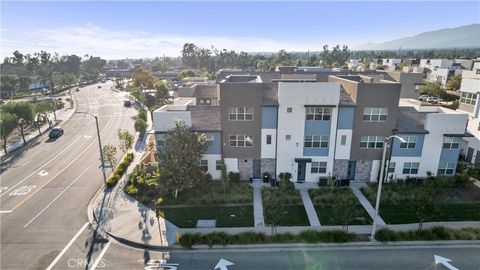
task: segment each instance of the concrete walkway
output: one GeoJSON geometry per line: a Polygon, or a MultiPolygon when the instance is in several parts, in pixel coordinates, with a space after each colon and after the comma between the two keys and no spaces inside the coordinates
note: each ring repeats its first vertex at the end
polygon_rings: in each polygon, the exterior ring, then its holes
{"type": "Polygon", "coordinates": [[[262,182],[261,180],[254,180],[254,181],[251,185],[253,189],[253,197],[254,219],[254,226],[257,227],[264,227],[265,225],[263,211],[263,207],[262,194],[261,189],[265,186],[262,182]]]}
{"type": "Polygon", "coordinates": [[[310,197],[308,191],[309,190],[300,190],[301,197],[304,205],[305,210],[307,214],[309,220],[310,226],[316,227],[320,227],[321,225],[318,217],[310,197]]]}
{"type": "MultiPolygon", "coordinates": [[[[368,200],[361,191],[360,189],[365,186],[366,186],[366,183],[362,182],[351,182],[350,184],[350,188],[361,204],[366,211],[372,219],[372,222],[375,217],[375,210],[368,200]]],[[[379,214],[377,218],[377,224],[380,226],[385,226],[386,224],[379,214]]]]}

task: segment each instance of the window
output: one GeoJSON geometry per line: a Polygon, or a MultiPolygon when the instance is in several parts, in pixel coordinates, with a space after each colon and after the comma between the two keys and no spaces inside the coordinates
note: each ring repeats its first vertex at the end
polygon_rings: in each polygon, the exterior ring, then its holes
{"type": "Polygon", "coordinates": [[[441,163],[439,164],[438,175],[453,175],[455,170],[456,164],[457,163],[447,162],[445,163],[441,163]]]}
{"type": "Polygon", "coordinates": [[[202,99],[200,99],[199,102],[199,104],[204,104],[204,100],[202,99]]]}
{"type": "Polygon", "coordinates": [[[287,107],[287,113],[292,113],[293,110],[292,107],[287,107]]]}
{"type": "Polygon", "coordinates": [[[400,142],[400,148],[405,149],[414,149],[416,147],[417,137],[418,136],[400,136],[406,141],[404,142],[400,142]]]}
{"type": "Polygon", "coordinates": [[[218,171],[222,170],[223,165],[222,160],[216,160],[216,170],[218,171]]]}
{"type": "Polygon", "coordinates": [[[460,144],[461,138],[459,137],[444,137],[443,144],[443,149],[458,149],[460,144]]]}
{"type": "Polygon", "coordinates": [[[363,121],[371,122],[386,121],[388,116],[388,108],[364,108],[363,117],[363,121]]]}
{"type": "Polygon", "coordinates": [[[417,162],[406,162],[404,163],[403,172],[401,173],[406,174],[416,174],[418,173],[419,163],[417,162]]]}
{"type": "Polygon", "coordinates": [[[229,110],[229,120],[236,121],[249,121],[253,120],[253,108],[243,107],[230,107],[229,110]]]}
{"type": "Polygon", "coordinates": [[[388,173],[394,173],[395,171],[395,167],[396,163],[394,162],[390,162],[389,165],[388,169],[388,173]]]}
{"type": "Polygon", "coordinates": [[[347,137],[346,135],[342,135],[341,138],[341,145],[346,145],[346,141],[347,137]]]}
{"type": "Polygon", "coordinates": [[[203,159],[201,160],[200,161],[200,166],[202,171],[207,172],[208,170],[208,160],[203,159]]]}
{"type": "Polygon", "coordinates": [[[306,120],[314,120],[329,121],[331,118],[331,108],[327,107],[307,107],[306,110],[306,120]]]}
{"type": "Polygon", "coordinates": [[[460,102],[466,104],[475,105],[476,103],[477,98],[477,94],[465,92],[462,92],[460,102]]]}
{"type": "Polygon", "coordinates": [[[206,137],[206,145],[209,147],[213,146],[214,140],[214,136],[212,135],[205,135],[206,137]]]}
{"type": "Polygon", "coordinates": [[[232,147],[252,147],[253,145],[253,141],[252,136],[245,135],[241,135],[235,134],[237,135],[230,135],[229,138],[229,145],[232,147]]]}
{"type": "Polygon", "coordinates": [[[285,139],[289,141],[290,139],[291,141],[291,135],[287,135],[286,134],[285,139]]]}
{"type": "Polygon", "coordinates": [[[272,136],[270,135],[266,135],[266,144],[269,145],[271,144],[272,136]]]}
{"type": "Polygon", "coordinates": [[[205,104],[210,105],[211,104],[211,100],[209,99],[205,99],[205,104]]]}
{"type": "Polygon", "coordinates": [[[372,148],[370,149],[377,148],[382,148],[383,146],[384,141],[384,137],[380,136],[361,136],[360,141],[360,148],[372,148]]]}
{"type": "Polygon", "coordinates": [[[312,162],[311,169],[311,173],[326,173],[327,162],[312,162]]]}
{"type": "Polygon", "coordinates": [[[326,148],[328,147],[329,137],[328,135],[305,135],[304,142],[304,147],[307,148],[326,148]]]}

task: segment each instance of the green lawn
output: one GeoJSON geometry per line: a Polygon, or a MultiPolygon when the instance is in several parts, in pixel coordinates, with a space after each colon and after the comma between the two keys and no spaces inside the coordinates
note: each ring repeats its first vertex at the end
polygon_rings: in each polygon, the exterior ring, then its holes
{"type": "MultiPolygon", "coordinates": [[[[277,223],[278,226],[308,226],[310,225],[307,214],[306,213],[303,204],[301,205],[287,205],[283,207],[283,210],[281,214],[277,223]]],[[[268,225],[266,224],[271,224],[271,222],[269,218],[265,215],[265,223],[267,227],[268,225]]],[[[264,208],[264,213],[265,213],[265,209],[264,208]]]]}
{"type": "Polygon", "coordinates": [[[216,227],[249,227],[254,226],[253,210],[253,206],[249,205],[250,206],[211,206],[189,207],[161,208],[164,212],[164,217],[169,221],[181,228],[192,228],[196,227],[197,221],[199,219],[213,219],[217,220],[216,227]]]}
{"type": "Polygon", "coordinates": [[[337,189],[332,190],[326,189],[318,189],[310,190],[309,193],[315,208],[318,217],[322,225],[341,225],[342,221],[337,218],[335,206],[336,199],[340,196],[345,196],[350,198],[355,202],[354,209],[354,213],[352,218],[349,223],[349,225],[365,225],[372,224],[371,218],[358,201],[355,196],[351,190],[347,188],[337,189]]]}
{"type": "MultiPolygon", "coordinates": [[[[480,221],[480,200],[472,194],[469,190],[452,186],[450,182],[438,188],[435,200],[435,210],[427,221],[435,222],[444,221],[480,221]]],[[[418,186],[411,184],[389,184],[385,185],[382,191],[382,197],[380,207],[380,215],[387,224],[418,223],[414,202],[419,191],[418,186]]],[[[361,190],[372,204],[375,202],[376,190],[376,185],[371,185],[361,190]]]]}

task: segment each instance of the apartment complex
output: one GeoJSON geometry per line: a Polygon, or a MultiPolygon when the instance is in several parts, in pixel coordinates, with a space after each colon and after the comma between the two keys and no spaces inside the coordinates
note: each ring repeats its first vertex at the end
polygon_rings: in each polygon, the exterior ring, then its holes
{"type": "Polygon", "coordinates": [[[154,126],[158,148],[164,147],[163,135],[178,118],[197,131],[205,133],[209,139],[209,147],[200,164],[217,180],[220,176],[221,160],[223,156],[228,171],[239,172],[241,179],[260,179],[265,172],[276,178],[281,172],[291,172],[293,181],[318,182],[320,178],[332,178],[362,181],[376,181],[380,170],[382,153],[385,138],[394,134],[403,137],[407,143],[401,143],[397,139],[390,141],[388,177],[403,179],[409,177],[425,177],[428,170],[434,174],[454,174],[451,168],[456,166],[460,149],[458,142],[465,134],[467,114],[435,106],[423,106],[418,102],[401,97],[413,95],[419,82],[417,76],[405,76],[388,72],[360,73],[325,71],[310,72],[285,68],[278,72],[224,72],[218,75],[216,86],[188,93],[187,97],[179,96],[172,104],[164,106],[153,113],[154,126]],[[208,95],[212,101],[207,104],[198,95],[208,95]]]}

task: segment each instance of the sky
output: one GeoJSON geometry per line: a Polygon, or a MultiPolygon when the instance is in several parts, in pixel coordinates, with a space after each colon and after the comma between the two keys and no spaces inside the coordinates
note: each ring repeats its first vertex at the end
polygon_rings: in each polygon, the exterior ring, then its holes
{"type": "Polygon", "coordinates": [[[397,2],[364,1],[346,2],[309,1],[305,2],[272,1],[264,2],[203,2],[199,1],[189,2],[154,1],[142,2],[89,1],[85,2],[64,1],[42,2],[17,2],[1,1],[0,12],[0,57],[10,56],[13,51],[18,50],[23,53],[31,53],[44,50],[61,54],[94,55],[107,59],[138,58],[149,58],[159,56],[179,56],[184,43],[189,42],[205,48],[215,47],[251,52],[273,52],[283,49],[290,51],[320,51],[323,45],[345,44],[354,49],[358,45],[370,42],[376,43],[418,34],[422,32],[471,24],[480,22],[480,1],[460,2],[440,2],[436,1],[420,2],[411,1],[397,2]]]}

